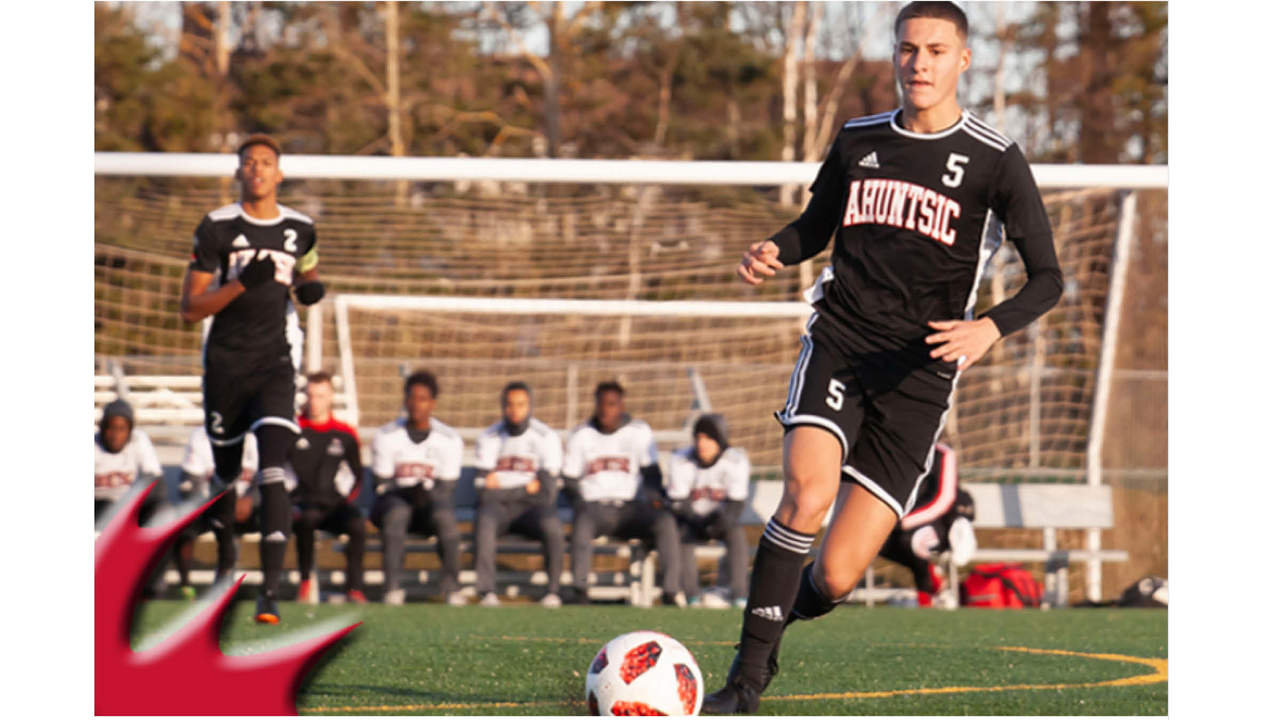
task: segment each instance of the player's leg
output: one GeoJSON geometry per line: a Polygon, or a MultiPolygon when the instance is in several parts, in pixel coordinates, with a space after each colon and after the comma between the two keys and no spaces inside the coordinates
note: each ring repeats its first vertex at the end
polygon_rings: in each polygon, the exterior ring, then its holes
{"type": "Polygon", "coordinates": [[[572,578],[574,591],[569,601],[587,603],[588,578],[592,559],[592,543],[597,534],[604,508],[600,503],[582,501],[575,510],[571,535],[571,554],[572,578]]]}
{"type": "Polygon", "coordinates": [[[404,592],[401,588],[401,575],[404,563],[406,538],[413,514],[413,506],[396,490],[390,490],[376,499],[371,519],[379,529],[383,544],[384,602],[394,605],[404,604],[404,592]]]}
{"type": "Polygon", "coordinates": [[[496,586],[496,549],[498,535],[505,529],[503,504],[492,494],[486,494],[477,510],[475,524],[475,556],[476,592],[481,598],[481,605],[498,605],[498,600],[495,592],[496,586]]]}
{"type": "Polygon", "coordinates": [[[680,584],[687,601],[691,604],[695,603],[699,593],[698,571],[695,552],[699,540],[690,533],[687,527],[681,528],[680,559],[680,584]]]}
{"type": "Polygon", "coordinates": [[[295,368],[287,358],[267,369],[258,376],[259,382],[247,404],[246,415],[252,419],[251,431],[255,432],[259,456],[259,482],[261,501],[261,539],[260,550],[263,579],[259,603],[265,610],[259,613],[259,622],[278,622],[280,614],[275,606],[279,583],[284,571],[284,560],[292,524],[292,504],[286,485],[285,462],[300,431],[295,421],[295,368]]]}
{"type": "Polygon", "coordinates": [[[431,499],[429,505],[419,509],[418,513],[427,512],[430,531],[437,539],[437,553],[443,568],[443,581],[442,585],[443,597],[448,604],[458,606],[466,604],[466,598],[461,594],[459,580],[461,565],[461,534],[457,526],[456,511],[453,502],[454,493],[450,483],[441,483],[430,493],[431,499]]]}
{"type": "Polygon", "coordinates": [[[657,549],[659,557],[660,581],[663,604],[675,604],[682,587],[680,537],[674,514],[665,508],[655,508],[644,500],[627,504],[620,535],[639,538],[657,549]]]}
{"type": "Polygon", "coordinates": [[[914,544],[917,534],[930,533],[933,539],[937,537],[936,531],[932,525],[928,524],[910,531],[904,530],[899,526],[895,527],[881,549],[879,555],[891,561],[902,565],[911,571],[917,592],[918,605],[922,607],[931,607],[933,597],[941,588],[941,575],[928,559],[918,554],[914,544]]]}
{"type": "Polygon", "coordinates": [[[348,540],[345,554],[346,566],[344,591],[349,601],[364,604],[366,600],[363,590],[364,568],[363,562],[367,538],[367,533],[365,517],[359,508],[353,505],[344,503],[338,507],[330,517],[330,532],[347,534],[348,540]]]}
{"type": "Polygon", "coordinates": [[[346,534],[348,539],[345,552],[345,573],[344,592],[348,601],[363,604],[367,601],[363,593],[363,559],[366,543],[365,517],[357,507],[348,503],[343,503],[324,511],[315,525],[316,529],[335,535],[346,534]]]}
{"type": "Polygon", "coordinates": [[[565,543],[564,529],[558,512],[554,504],[540,504],[533,510],[535,514],[539,538],[543,544],[544,554],[544,567],[548,575],[548,591],[543,600],[543,606],[559,607],[560,603],[560,585],[564,567],[565,543]]]}
{"type": "Polygon", "coordinates": [[[311,603],[315,601],[317,594],[313,587],[312,571],[315,560],[315,534],[328,513],[324,509],[311,506],[295,509],[293,517],[292,529],[295,540],[296,555],[300,581],[297,601],[311,603]]]}
{"type": "MultiPolygon", "coordinates": [[[[724,539],[726,550],[728,569],[728,583],[735,604],[740,598],[745,605],[748,592],[748,547],[743,526],[735,524],[727,530],[724,539]]],[[[723,578],[718,578],[718,582],[723,583],[723,578]]]]}

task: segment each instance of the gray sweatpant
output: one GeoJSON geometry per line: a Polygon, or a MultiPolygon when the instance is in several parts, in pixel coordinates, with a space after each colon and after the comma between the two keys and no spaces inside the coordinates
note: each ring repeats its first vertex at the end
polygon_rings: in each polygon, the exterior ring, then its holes
{"type": "Polygon", "coordinates": [[[585,501],[578,506],[574,517],[571,541],[573,584],[578,591],[585,594],[592,560],[592,540],[601,535],[620,538],[638,538],[658,551],[663,593],[674,595],[680,590],[679,536],[674,515],[668,510],[655,508],[645,502],[633,501],[618,505],[585,501]]]}
{"type": "Polygon", "coordinates": [[[386,591],[399,590],[405,555],[405,545],[408,532],[437,537],[437,550],[444,570],[443,591],[446,595],[459,588],[460,556],[460,533],[457,526],[453,501],[453,483],[442,483],[428,493],[420,487],[391,490],[380,496],[375,503],[371,519],[380,530],[383,544],[383,567],[386,591]]]}
{"type": "Polygon", "coordinates": [[[500,535],[510,532],[543,542],[544,565],[549,577],[548,592],[558,595],[564,562],[565,538],[562,526],[554,503],[547,503],[543,494],[529,495],[520,487],[514,493],[499,491],[483,491],[476,518],[475,531],[476,546],[475,565],[477,582],[476,589],[481,596],[495,590],[497,542],[500,535]]]}
{"type": "MultiPolygon", "coordinates": [[[[681,561],[682,586],[687,597],[692,598],[699,590],[697,567],[694,552],[698,544],[714,540],[722,541],[726,546],[728,581],[733,598],[746,598],[748,590],[748,550],[744,529],[735,522],[714,522],[708,523],[680,523],[682,556],[681,561]]],[[[725,579],[719,572],[716,581],[722,585],[725,579]]],[[[720,565],[722,571],[726,565],[720,565]]]]}

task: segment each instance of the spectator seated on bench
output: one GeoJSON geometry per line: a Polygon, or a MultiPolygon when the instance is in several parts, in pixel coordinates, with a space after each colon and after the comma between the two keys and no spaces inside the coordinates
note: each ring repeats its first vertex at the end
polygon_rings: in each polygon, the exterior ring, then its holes
{"type": "Polygon", "coordinates": [[[721,415],[704,414],[696,422],[693,429],[694,445],[674,451],[671,455],[667,491],[679,524],[681,539],[681,570],[683,591],[691,606],[726,607],[731,606],[716,594],[699,592],[695,551],[698,545],[712,541],[723,541],[727,549],[728,584],[735,606],[742,608],[746,606],[748,546],[740,520],[749,492],[750,464],[745,451],[729,446],[727,425],[721,415]]]}
{"type": "Polygon", "coordinates": [[[372,471],[378,494],[370,517],[381,533],[383,541],[384,602],[393,605],[403,605],[405,594],[399,583],[404,564],[406,537],[411,532],[437,536],[438,553],[445,570],[443,597],[449,605],[459,606],[468,603],[459,585],[461,539],[455,515],[454,491],[461,472],[463,441],[457,432],[432,416],[438,389],[435,376],[421,369],[405,379],[404,404],[407,416],[380,427],[372,442],[372,471]]]}
{"type": "Polygon", "coordinates": [[[665,604],[679,604],[679,541],[675,518],[661,497],[661,476],[653,433],[648,424],[625,414],[624,389],[617,382],[604,382],[596,387],[595,413],[592,418],[575,430],[568,439],[563,472],[567,489],[575,502],[571,546],[574,590],[569,601],[586,603],[593,542],[598,535],[622,538],[637,538],[657,547],[662,567],[662,599],[665,604]]]}
{"type": "Polygon", "coordinates": [[[560,584],[564,561],[565,537],[556,506],[557,478],[561,471],[563,452],[558,434],[531,415],[531,391],[524,382],[512,382],[501,393],[503,419],[486,429],[477,441],[475,487],[479,498],[475,522],[475,562],[476,588],[482,606],[491,607],[501,605],[496,590],[496,559],[499,536],[510,531],[541,542],[548,580],[547,590],[540,601],[543,606],[552,608],[561,606],[560,584]]]}

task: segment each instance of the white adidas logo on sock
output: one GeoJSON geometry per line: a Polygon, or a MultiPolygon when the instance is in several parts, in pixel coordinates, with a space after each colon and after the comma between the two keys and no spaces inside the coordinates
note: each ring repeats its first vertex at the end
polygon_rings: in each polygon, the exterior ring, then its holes
{"type": "Polygon", "coordinates": [[[776,606],[756,607],[751,610],[752,614],[774,622],[782,622],[784,618],[781,613],[780,606],[776,606]]]}
{"type": "Polygon", "coordinates": [[[877,152],[873,151],[861,159],[858,164],[859,167],[879,169],[879,165],[876,153],[877,152]]]}

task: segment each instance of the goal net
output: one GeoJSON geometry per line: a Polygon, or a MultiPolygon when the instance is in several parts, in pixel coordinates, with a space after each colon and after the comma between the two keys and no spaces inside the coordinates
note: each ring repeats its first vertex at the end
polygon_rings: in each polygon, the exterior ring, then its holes
{"type": "MultiPolygon", "coordinates": [[[[758,468],[780,464],[780,430],[771,413],[782,405],[808,309],[797,300],[828,260],[828,252],[753,289],[737,281],[733,269],[744,248],[782,226],[800,211],[777,205],[775,192],[752,186],[506,182],[469,180],[400,182],[313,178],[286,182],[280,201],[317,219],[322,274],[330,295],[305,318],[308,363],[342,374],[362,428],[372,428],[397,416],[404,373],[425,366],[441,379],[437,416],[462,430],[483,428],[498,418],[498,391],[509,380],[523,379],[534,388],[536,415],[556,428],[570,428],[590,415],[595,383],[614,378],[627,387],[629,412],[651,424],[668,447],[686,440],[691,414],[706,409],[726,415],[734,444],[745,447],[758,468]]],[[[965,475],[1081,479],[1086,463],[1114,251],[1122,226],[1122,190],[1103,187],[1042,188],[1066,282],[1063,301],[1029,329],[1006,339],[963,379],[943,437],[963,453],[965,475]]],[[[199,374],[200,330],[179,320],[177,303],[194,227],[206,212],[234,198],[231,183],[217,178],[98,175],[96,182],[95,295],[95,358],[101,375],[109,362],[126,374],[199,374]]],[[[1024,280],[1022,263],[1007,243],[991,265],[977,301],[979,311],[1018,291],[1024,280]]]]}

